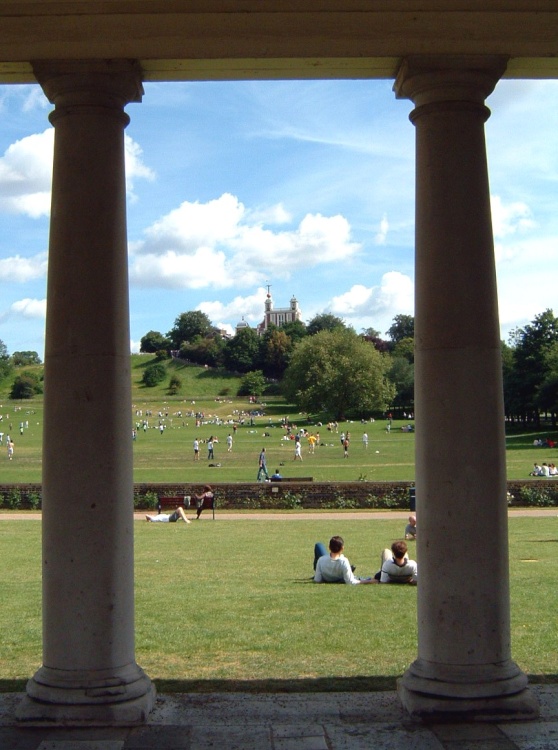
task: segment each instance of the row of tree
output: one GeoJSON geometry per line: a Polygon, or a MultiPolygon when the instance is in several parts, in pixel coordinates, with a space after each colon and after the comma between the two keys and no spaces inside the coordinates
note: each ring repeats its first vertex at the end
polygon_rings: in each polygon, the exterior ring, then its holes
{"type": "MultiPolygon", "coordinates": [[[[141,352],[156,354],[159,359],[171,355],[198,364],[220,367],[243,374],[242,393],[259,397],[271,380],[281,383],[282,391],[290,401],[306,412],[325,412],[338,419],[350,416],[368,416],[385,410],[388,406],[412,409],[414,376],[413,353],[414,319],[408,315],[397,315],[387,333],[388,339],[382,339],[376,330],[370,328],[359,335],[340,318],[329,313],[317,315],[306,325],[300,321],[291,322],[279,327],[271,326],[261,335],[248,326],[239,328],[233,337],[224,337],[211,323],[207,315],[199,311],[189,311],[178,316],[172,329],[165,335],[155,331],[148,332],[141,340],[141,352]]],[[[146,386],[156,378],[159,382],[163,374],[153,366],[146,374],[146,386]]]]}
{"type": "MultiPolygon", "coordinates": [[[[168,335],[150,331],[142,340],[142,352],[173,351],[191,361],[245,373],[244,384],[246,392],[259,395],[270,377],[281,382],[284,394],[302,409],[313,412],[326,411],[332,415],[363,416],[389,408],[412,411],[414,407],[414,317],[407,315],[396,315],[384,340],[376,330],[368,329],[358,335],[339,318],[330,314],[317,315],[307,326],[301,322],[289,323],[279,328],[271,327],[261,336],[248,327],[240,329],[233,338],[225,339],[202,312],[181,313],[168,335]]],[[[558,413],[558,320],[551,309],[547,309],[527,325],[512,332],[507,343],[502,341],[502,357],[505,411],[508,420],[539,426],[542,417],[548,417],[555,427],[558,413]]]]}
{"type": "MultiPolygon", "coordinates": [[[[341,319],[331,314],[317,315],[308,325],[298,322],[270,328],[260,337],[253,328],[241,328],[234,337],[225,338],[200,310],[180,314],[168,335],[150,331],[141,339],[141,351],[156,354],[161,361],[172,354],[195,363],[223,368],[243,374],[244,393],[260,396],[271,380],[276,381],[287,398],[307,412],[325,412],[334,417],[363,417],[390,409],[414,411],[414,317],[407,315],[396,315],[384,340],[376,330],[368,329],[358,334],[341,319]]],[[[502,342],[502,357],[505,411],[508,420],[539,426],[542,417],[548,417],[556,427],[558,411],[558,318],[548,308],[527,325],[512,332],[507,343],[502,342]]],[[[10,394],[12,398],[30,398],[42,391],[42,375],[23,368],[42,364],[37,352],[15,352],[10,356],[4,343],[0,340],[0,382],[15,374],[10,394]]],[[[152,385],[168,376],[165,366],[148,374],[154,378],[146,385],[152,385]]],[[[176,381],[168,386],[177,390],[180,384],[176,381]]]]}
{"type": "Polygon", "coordinates": [[[512,331],[508,343],[502,343],[502,353],[505,409],[508,420],[529,424],[539,425],[543,415],[549,417],[555,427],[558,413],[558,319],[551,309],[547,309],[526,326],[512,331]]]}

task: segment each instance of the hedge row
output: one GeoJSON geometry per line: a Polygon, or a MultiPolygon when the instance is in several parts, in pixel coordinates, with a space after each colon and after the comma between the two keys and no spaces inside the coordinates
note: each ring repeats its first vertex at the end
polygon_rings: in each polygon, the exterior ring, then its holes
{"type": "MultiPolygon", "coordinates": [[[[356,482],[338,483],[289,481],[281,483],[248,483],[214,484],[218,507],[225,510],[248,509],[409,509],[409,490],[413,485],[408,482],[356,482]]],[[[512,507],[558,507],[558,480],[528,480],[508,482],[509,501],[512,507]]],[[[191,496],[201,491],[201,485],[185,484],[139,484],[134,486],[134,509],[139,510],[150,510],[156,508],[158,496],[191,496]]],[[[41,484],[28,485],[0,485],[0,508],[11,510],[39,510],[41,506],[41,484]]]]}

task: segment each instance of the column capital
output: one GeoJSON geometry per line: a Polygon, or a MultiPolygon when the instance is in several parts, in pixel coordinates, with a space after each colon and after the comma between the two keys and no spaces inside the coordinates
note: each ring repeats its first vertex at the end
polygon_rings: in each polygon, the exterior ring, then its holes
{"type": "Polygon", "coordinates": [[[139,62],[131,60],[50,60],[32,62],[33,72],[49,101],[57,107],[76,106],[102,106],[121,109],[130,102],[141,102],[143,93],[142,72],[139,62]]]}
{"type": "Polygon", "coordinates": [[[407,98],[412,100],[417,107],[433,103],[465,101],[482,105],[493,90],[507,67],[507,57],[495,55],[467,55],[461,56],[417,55],[404,58],[401,64],[393,87],[397,98],[407,98]]]}

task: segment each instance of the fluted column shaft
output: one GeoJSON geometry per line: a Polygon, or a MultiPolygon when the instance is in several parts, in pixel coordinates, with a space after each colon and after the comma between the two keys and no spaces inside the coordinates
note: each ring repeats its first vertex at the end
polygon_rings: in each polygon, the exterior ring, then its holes
{"type": "Polygon", "coordinates": [[[418,603],[418,657],[399,683],[402,699],[412,713],[424,715],[447,712],[480,714],[504,712],[501,697],[525,693],[527,679],[511,659],[504,417],[497,295],[484,124],[490,112],[483,103],[506,68],[502,58],[410,58],[403,63],[396,82],[397,95],[412,99],[416,106],[410,117],[416,128],[415,413],[417,422],[416,473],[419,572],[418,603]]]}
{"type": "Polygon", "coordinates": [[[126,63],[36,64],[34,72],[55,109],[50,117],[55,133],[46,323],[43,469],[43,665],[28,685],[28,697],[19,717],[29,720],[45,718],[72,723],[133,724],[144,719],[154,701],[151,683],[134,661],[133,470],[130,418],[131,392],[124,153],[124,129],[130,120],[123,110],[126,103],[141,99],[141,80],[136,66],[126,63]]]}

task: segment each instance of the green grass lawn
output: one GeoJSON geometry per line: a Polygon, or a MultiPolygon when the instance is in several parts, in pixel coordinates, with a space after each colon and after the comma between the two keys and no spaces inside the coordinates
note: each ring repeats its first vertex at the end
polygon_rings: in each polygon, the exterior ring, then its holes
{"type": "MultiPolygon", "coordinates": [[[[346,542],[346,553],[360,575],[372,574],[378,568],[380,550],[403,533],[400,520],[325,521],[318,516],[311,520],[287,521],[236,520],[167,525],[135,524],[136,596],[136,659],[162,690],[274,690],[393,689],[397,678],[416,656],[416,588],[401,586],[318,586],[311,583],[313,543],[340,532],[346,542]]],[[[554,617],[558,595],[548,571],[554,565],[558,540],[557,519],[547,518],[511,518],[510,523],[510,551],[513,658],[537,681],[556,681],[558,672],[554,617]]],[[[0,588],[0,690],[20,690],[41,663],[40,570],[40,521],[1,521],[0,546],[4,568],[0,588]]]]}
{"type": "MultiPolygon", "coordinates": [[[[142,372],[153,359],[150,355],[133,355],[132,360],[132,406],[130,414],[130,435],[134,424],[142,421],[147,410],[154,412],[147,433],[140,427],[134,447],[134,482],[210,482],[251,481],[256,479],[259,452],[264,445],[268,456],[268,469],[273,470],[282,463],[282,474],[290,476],[313,476],[316,481],[355,481],[361,479],[372,481],[414,481],[414,458],[415,434],[400,431],[407,422],[395,420],[391,434],[386,433],[384,420],[363,424],[359,421],[340,424],[338,434],[328,432],[325,426],[318,426],[315,419],[310,422],[279,397],[266,398],[265,417],[254,417],[254,425],[249,425],[249,417],[236,434],[232,453],[226,453],[226,438],[231,429],[228,425],[216,425],[215,420],[238,419],[240,411],[248,412],[252,408],[247,399],[236,397],[240,379],[224,373],[176,362],[169,363],[168,367],[179,375],[183,384],[179,395],[169,396],[164,385],[146,389],[141,383],[142,372]],[[293,443],[282,440],[281,420],[284,416],[311,430],[319,430],[321,446],[310,456],[304,444],[303,463],[293,461],[293,443]],[[215,461],[220,467],[209,468],[204,444],[201,448],[201,461],[194,465],[192,444],[195,437],[205,440],[213,434],[219,439],[215,447],[215,461]],[[352,434],[348,460],[344,458],[340,442],[340,432],[349,430],[352,434]],[[195,418],[187,415],[191,411],[204,412],[207,423],[196,429],[195,418]],[[161,436],[157,428],[160,411],[166,428],[161,436]],[[370,439],[368,450],[363,447],[362,436],[365,429],[370,439]]],[[[0,384],[0,431],[11,433],[15,443],[15,458],[8,463],[4,446],[0,454],[0,483],[41,482],[41,451],[43,416],[42,397],[32,401],[12,402],[7,397],[8,383],[0,384]],[[30,424],[20,436],[19,427],[21,422],[30,424]]],[[[529,431],[510,434],[507,439],[507,471],[509,479],[527,478],[535,460],[558,461],[558,451],[532,447],[534,437],[552,437],[558,442],[558,432],[545,429],[536,434],[529,431]]]]}

